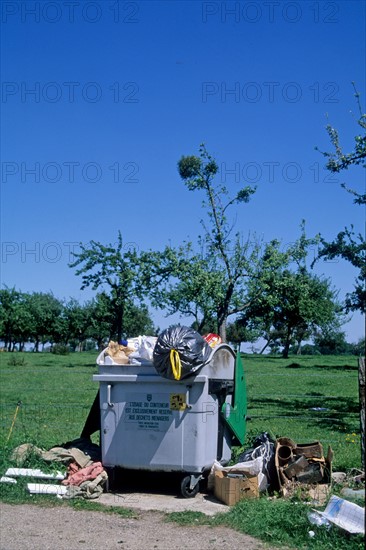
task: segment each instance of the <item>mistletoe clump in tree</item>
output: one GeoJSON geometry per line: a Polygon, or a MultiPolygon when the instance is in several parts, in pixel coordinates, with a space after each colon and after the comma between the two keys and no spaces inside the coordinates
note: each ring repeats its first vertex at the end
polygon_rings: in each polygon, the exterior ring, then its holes
{"type": "Polygon", "coordinates": [[[216,184],[214,179],[218,171],[218,164],[202,144],[199,149],[199,156],[183,156],[178,163],[178,169],[180,176],[190,191],[202,191],[206,197],[203,203],[208,215],[209,225],[208,227],[203,220],[204,235],[201,239],[201,244],[205,245],[205,254],[204,261],[207,265],[207,277],[213,281],[213,295],[214,307],[212,312],[215,316],[218,331],[223,340],[226,341],[226,323],[229,316],[236,314],[244,310],[247,304],[242,302],[245,295],[245,282],[252,272],[253,266],[258,255],[258,248],[248,240],[243,242],[241,235],[237,232],[232,239],[233,223],[228,221],[227,214],[230,207],[240,203],[248,203],[256,189],[250,186],[246,186],[239,190],[233,198],[229,198],[229,192],[224,185],[216,184]]]}
{"type": "Polygon", "coordinates": [[[205,233],[198,238],[198,247],[195,249],[192,243],[184,243],[177,248],[167,247],[161,252],[150,252],[142,254],[140,258],[140,273],[144,279],[144,284],[154,305],[166,309],[168,314],[179,313],[192,316],[195,320],[194,325],[197,330],[201,331],[211,327],[211,331],[217,331],[226,342],[226,323],[229,316],[239,313],[245,308],[245,291],[246,281],[252,272],[258,257],[258,246],[248,239],[244,241],[239,233],[232,235],[234,223],[228,221],[227,214],[232,205],[248,202],[256,189],[249,186],[243,187],[231,199],[226,187],[215,182],[215,177],[218,172],[218,164],[208,152],[203,144],[199,149],[199,156],[182,156],[178,163],[178,169],[180,176],[190,191],[203,193],[205,197],[204,205],[209,220],[201,221],[205,233]]]}
{"type": "Polygon", "coordinates": [[[198,239],[196,248],[191,242],[185,242],[175,248],[167,245],[163,251],[141,252],[139,259],[139,276],[140,284],[150,298],[152,305],[166,311],[168,315],[179,313],[183,316],[194,317],[193,327],[199,332],[218,332],[223,340],[226,341],[226,325],[228,317],[238,313],[246,307],[245,300],[246,281],[250,275],[257,260],[259,247],[248,239],[244,241],[239,233],[232,235],[234,224],[229,222],[227,215],[230,208],[237,203],[248,202],[255,189],[248,186],[241,188],[232,199],[226,187],[215,182],[215,177],[218,172],[218,163],[207,151],[204,145],[200,145],[198,156],[182,156],[178,163],[178,172],[189,190],[203,193],[205,197],[203,205],[207,213],[208,221],[201,220],[204,232],[198,239]]]}

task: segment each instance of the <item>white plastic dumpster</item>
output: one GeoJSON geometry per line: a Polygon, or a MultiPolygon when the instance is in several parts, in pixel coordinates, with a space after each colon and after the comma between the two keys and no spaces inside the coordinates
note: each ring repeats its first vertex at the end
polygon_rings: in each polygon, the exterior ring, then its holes
{"type": "Polygon", "coordinates": [[[230,426],[225,423],[225,406],[229,412],[233,401],[235,365],[235,355],[230,346],[223,344],[213,349],[209,362],[196,375],[180,381],[174,381],[161,377],[156,371],[151,361],[141,361],[141,365],[128,365],[124,366],[103,364],[103,353],[98,357],[99,373],[93,376],[93,380],[100,384],[101,435],[102,461],[105,467],[110,468],[118,467],[128,469],[167,472],[181,472],[185,474],[180,488],[184,497],[194,496],[198,491],[198,482],[210,469],[215,460],[219,460],[223,465],[231,459],[231,443],[233,438],[230,426]]]}

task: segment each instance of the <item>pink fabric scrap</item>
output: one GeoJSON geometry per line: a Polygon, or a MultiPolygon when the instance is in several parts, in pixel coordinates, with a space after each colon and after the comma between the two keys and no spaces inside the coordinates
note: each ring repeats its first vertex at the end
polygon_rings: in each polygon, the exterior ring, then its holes
{"type": "Polygon", "coordinates": [[[67,478],[61,482],[64,485],[73,485],[78,486],[85,481],[94,480],[97,476],[103,472],[104,468],[101,462],[95,462],[92,464],[75,472],[75,467],[71,466],[69,470],[69,474],[67,478]]]}

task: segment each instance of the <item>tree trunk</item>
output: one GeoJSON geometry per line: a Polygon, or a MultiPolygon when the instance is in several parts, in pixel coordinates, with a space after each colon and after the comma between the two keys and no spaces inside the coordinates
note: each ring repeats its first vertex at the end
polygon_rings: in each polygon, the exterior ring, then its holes
{"type": "Polygon", "coordinates": [[[219,321],[218,328],[219,335],[221,338],[223,343],[226,343],[227,339],[226,330],[226,318],[222,319],[224,320],[219,321]]]}
{"type": "Polygon", "coordinates": [[[230,303],[234,290],[234,283],[231,281],[226,291],[225,297],[223,303],[218,310],[217,314],[218,332],[223,342],[226,343],[227,341],[226,326],[229,313],[229,307],[230,303]]]}
{"type": "Polygon", "coordinates": [[[271,339],[269,339],[266,343],[265,345],[260,352],[260,354],[264,354],[263,353],[269,345],[271,341],[271,339]]]}
{"type": "Polygon", "coordinates": [[[290,345],[291,339],[291,328],[289,327],[287,331],[286,339],[284,347],[282,354],[282,357],[287,359],[288,358],[290,345]]]}
{"type": "Polygon", "coordinates": [[[360,413],[360,420],[361,442],[361,457],[362,469],[365,470],[365,357],[360,357],[358,364],[359,395],[360,413]]]}
{"type": "Polygon", "coordinates": [[[124,303],[123,303],[118,306],[117,313],[117,341],[119,342],[122,340],[124,327],[124,303]]]}
{"type": "Polygon", "coordinates": [[[204,317],[201,322],[199,322],[197,317],[196,318],[197,333],[198,331],[201,335],[206,323],[206,319],[204,317]]]}

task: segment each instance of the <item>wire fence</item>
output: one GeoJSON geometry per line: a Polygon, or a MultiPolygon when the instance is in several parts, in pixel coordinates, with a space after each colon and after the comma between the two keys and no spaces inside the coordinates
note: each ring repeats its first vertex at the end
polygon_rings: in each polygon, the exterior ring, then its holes
{"type": "MultiPolygon", "coordinates": [[[[360,429],[360,410],[357,379],[357,369],[345,367],[337,373],[333,370],[318,372],[301,372],[301,378],[296,369],[289,369],[285,372],[257,372],[253,369],[247,371],[248,400],[247,407],[247,434],[251,436],[266,431],[273,437],[289,436],[300,442],[308,440],[318,440],[334,448],[338,456],[344,457],[343,462],[350,456],[356,467],[359,463],[360,429]]],[[[40,368],[26,368],[27,380],[20,376],[14,378],[11,390],[1,391],[0,414],[0,428],[1,442],[10,439],[10,444],[19,444],[25,442],[39,442],[45,445],[52,442],[55,444],[78,437],[81,432],[98,389],[98,385],[92,381],[93,368],[86,374],[85,368],[74,367],[66,370],[73,375],[71,380],[62,380],[58,387],[51,387],[48,377],[55,372],[52,367],[42,367],[43,387],[39,380],[40,368]],[[82,386],[77,383],[79,375],[90,381],[82,386]],[[17,406],[18,410],[15,422],[14,417],[17,406]]]]}

